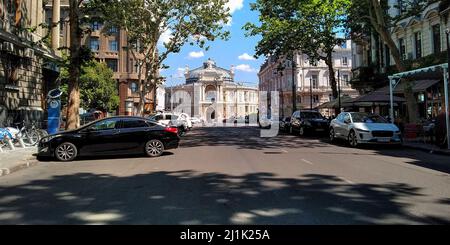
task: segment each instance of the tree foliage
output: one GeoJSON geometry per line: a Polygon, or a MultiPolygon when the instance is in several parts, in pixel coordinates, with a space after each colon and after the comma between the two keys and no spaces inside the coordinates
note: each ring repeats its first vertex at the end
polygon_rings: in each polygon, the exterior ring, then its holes
{"type": "MultiPolygon", "coordinates": [[[[421,0],[403,0],[401,6],[398,5],[390,6],[388,0],[352,0],[352,4],[349,13],[347,26],[350,31],[352,36],[357,39],[369,35],[371,31],[375,32],[388,47],[397,69],[400,72],[406,71],[405,62],[401,56],[399,48],[392,38],[392,28],[398,25],[400,21],[413,16],[419,16],[429,4],[439,1],[437,0],[429,0],[425,1],[421,0]]],[[[412,89],[413,85],[409,79],[405,79],[406,84],[404,92],[407,102],[409,121],[414,122],[418,121],[419,117],[417,102],[412,89]]]]}
{"type": "MultiPolygon", "coordinates": [[[[89,109],[95,109],[110,112],[116,110],[119,104],[119,97],[117,87],[117,82],[113,77],[113,72],[105,63],[101,63],[93,60],[81,66],[80,83],[80,104],[82,108],[89,109]]],[[[67,101],[67,91],[68,87],[66,82],[69,77],[68,71],[66,68],[61,70],[60,79],[64,81],[61,85],[63,92],[63,96],[62,101],[67,101]]]]}
{"type": "Polygon", "coordinates": [[[345,32],[345,28],[346,16],[352,0],[306,0],[302,1],[290,0],[257,0],[250,8],[261,13],[259,19],[262,25],[257,25],[253,23],[247,23],[244,27],[248,35],[254,36],[259,35],[263,38],[258,43],[256,47],[256,55],[275,56],[276,58],[292,56],[293,52],[297,51],[307,55],[311,65],[323,60],[329,68],[329,76],[334,98],[338,96],[332,56],[335,46],[342,44],[345,40],[345,36],[339,34],[345,32]]]}
{"type": "Polygon", "coordinates": [[[128,36],[128,49],[137,61],[140,84],[140,101],[139,110],[142,115],[145,96],[149,89],[154,89],[162,79],[159,75],[159,70],[166,67],[164,63],[169,54],[180,52],[182,47],[186,44],[196,45],[207,50],[206,41],[213,41],[218,38],[227,39],[230,32],[222,30],[224,25],[230,18],[229,9],[225,8],[226,0],[185,0],[181,1],[165,0],[91,0],[90,4],[98,10],[99,14],[109,25],[118,27],[126,31],[128,36]],[[169,40],[161,45],[164,47],[157,47],[163,35],[169,35],[169,40]]]}

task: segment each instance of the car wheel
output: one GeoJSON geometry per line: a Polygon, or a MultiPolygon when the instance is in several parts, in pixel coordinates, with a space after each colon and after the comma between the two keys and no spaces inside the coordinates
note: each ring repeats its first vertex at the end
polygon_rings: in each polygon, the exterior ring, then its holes
{"type": "Polygon", "coordinates": [[[164,144],[159,140],[154,139],[149,141],[148,141],[145,146],[145,151],[148,156],[153,157],[158,157],[162,155],[164,151],[164,144]]]}
{"type": "Polygon", "coordinates": [[[64,142],[57,147],[55,151],[55,157],[60,161],[61,161],[65,162],[74,160],[77,156],[78,151],[75,145],[69,142],[64,142]]]}
{"type": "Polygon", "coordinates": [[[333,128],[331,128],[329,132],[330,141],[333,143],[334,141],[335,143],[336,138],[335,133],[333,128]]]}
{"type": "Polygon", "coordinates": [[[301,136],[305,136],[305,131],[304,127],[300,127],[299,130],[299,135],[301,136]]]}
{"type": "Polygon", "coordinates": [[[354,131],[352,131],[349,133],[348,140],[348,141],[351,147],[357,147],[358,145],[357,137],[354,131]]]}

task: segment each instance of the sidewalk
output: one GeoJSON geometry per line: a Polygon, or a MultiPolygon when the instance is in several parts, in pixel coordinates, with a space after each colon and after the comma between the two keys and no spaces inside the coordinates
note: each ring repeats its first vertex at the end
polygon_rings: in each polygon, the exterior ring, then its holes
{"type": "Polygon", "coordinates": [[[3,149],[3,152],[0,152],[0,177],[12,173],[21,169],[29,167],[37,164],[38,162],[33,154],[37,153],[37,147],[31,147],[29,148],[16,148],[15,150],[3,149]]]}
{"type": "Polygon", "coordinates": [[[404,143],[403,141],[403,146],[409,148],[424,151],[430,153],[450,156],[450,150],[446,149],[442,149],[435,145],[422,143],[423,142],[406,141],[404,143]]]}

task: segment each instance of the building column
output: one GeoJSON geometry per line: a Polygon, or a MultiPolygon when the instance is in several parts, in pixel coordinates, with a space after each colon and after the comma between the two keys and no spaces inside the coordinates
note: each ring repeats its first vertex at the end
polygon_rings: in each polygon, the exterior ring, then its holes
{"type": "Polygon", "coordinates": [[[60,0],[53,0],[52,5],[52,19],[51,38],[52,46],[51,48],[56,51],[60,46],[60,0]]]}

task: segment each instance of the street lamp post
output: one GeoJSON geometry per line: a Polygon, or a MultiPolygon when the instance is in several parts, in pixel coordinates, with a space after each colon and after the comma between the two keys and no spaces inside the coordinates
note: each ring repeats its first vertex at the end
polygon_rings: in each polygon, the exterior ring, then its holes
{"type": "Polygon", "coordinates": [[[337,70],[338,76],[338,104],[339,114],[341,111],[341,95],[340,80],[340,71],[339,69],[337,70]]]}
{"type": "Polygon", "coordinates": [[[445,90],[445,94],[446,114],[446,121],[447,139],[447,149],[450,149],[450,123],[449,112],[448,89],[448,82],[450,78],[450,40],[449,42],[450,29],[447,28],[446,31],[447,49],[448,59],[447,74],[444,85],[445,90]]]}
{"type": "Polygon", "coordinates": [[[313,88],[312,75],[310,78],[310,110],[314,109],[313,108],[313,88]]]}
{"type": "Polygon", "coordinates": [[[296,63],[294,59],[295,59],[295,55],[293,53],[291,66],[292,74],[292,98],[293,108],[293,112],[297,111],[296,98],[296,92],[295,75],[296,63]]]}

